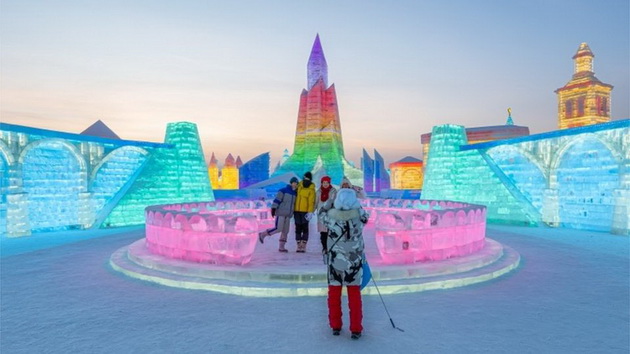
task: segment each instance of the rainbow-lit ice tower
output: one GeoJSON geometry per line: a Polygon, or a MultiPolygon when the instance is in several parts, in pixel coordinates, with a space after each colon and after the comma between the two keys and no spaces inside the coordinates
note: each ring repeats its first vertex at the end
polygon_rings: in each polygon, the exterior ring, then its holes
{"type": "Polygon", "coordinates": [[[328,87],[328,68],[318,34],[314,42],[307,66],[308,76],[308,84],[301,94],[293,155],[275,171],[274,176],[292,171],[301,177],[306,171],[312,171],[314,175],[328,174],[332,179],[332,184],[339,184],[345,174],[354,184],[363,185],[363,179],[362,172],[354,167],[345,159],[339,114],[334,84],[328,87]]]}

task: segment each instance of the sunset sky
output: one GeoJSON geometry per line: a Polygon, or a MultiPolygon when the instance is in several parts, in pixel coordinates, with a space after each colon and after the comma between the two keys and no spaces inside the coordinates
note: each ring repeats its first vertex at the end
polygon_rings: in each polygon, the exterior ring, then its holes
{"type": "Polygon", "coordinates": [[[222,163],[229,152],[245,161],[261,153],[271,152],[272,164],[279,159],[284,148],[293,149],[300,91],[306,86],[306,66],[314,38],[318,32],[328,64],[328,82],[336,87],[346,155],[358,165],[362,148],[379,150],[388,164],[409,155],[421,158],[420,136],[437,124],[452,123],[470,127],[504,124],[510,106],[515,124],[529,126],[533,134],[557,129],[557,98],[554,90],[567,84],[573,73],[573,57],[581,42],[587,42],[595,55],[594,72],[601,81],[612,85],[612,119],[629,118],[630,77],[629,0],[590,1],[580,0],[478,1],[41,1],[3,0],[0,9],[0,120],[4,122],[78,133],[100,118],[123,139],[162,142],[167,122],[186,121],[197,123],[207,158],[213,151],[222,163]]]}

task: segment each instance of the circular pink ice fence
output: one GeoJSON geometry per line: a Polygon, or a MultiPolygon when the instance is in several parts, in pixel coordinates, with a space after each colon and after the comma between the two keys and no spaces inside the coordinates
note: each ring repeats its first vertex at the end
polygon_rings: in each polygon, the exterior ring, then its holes
{"type": "MultiPolygon", "coordinates": [[[[258,231],[269,228],[275,223],[270,213],[271,201],[248,201],[204,202],[150,206],[145,209],[146,233],[146,244],[150,252],[170,258],[205,263],[245,265],[250,261],[256,246],[258,231]]],[[[364,199],[361,204],[371,214],[369,224],[374,224],[376,243],[383,262],[389,264],[402,264],[423,261],[435,261],[470,254],[483,248],[485,239],[486,217],[486,207],[458,202],[390,199],[364,199]]]]}
{"type": "Polygon", "coordinates": [[[448,201],[382,199],[369,199],[363,201],[363,207],[371,213],[370,219],[374,222],[376,231],[375,236],[379,252],[384,263],[393,264],[401,264],[425,261],[436,261],[470,254],[481,250],[485,243],[486,217],[486,206],[448,201]]]}
{"type": "Polygon", "coordinates": [[[148,250],[152,253],[171,258],[203,263],[228,264],[244,265],[250,261],[256,246],[259,228],[269,228],[273,223],[270,213],[271,201],[257,201],[203,202],[150,206],[145,209],[146,243],[148,250]]]}

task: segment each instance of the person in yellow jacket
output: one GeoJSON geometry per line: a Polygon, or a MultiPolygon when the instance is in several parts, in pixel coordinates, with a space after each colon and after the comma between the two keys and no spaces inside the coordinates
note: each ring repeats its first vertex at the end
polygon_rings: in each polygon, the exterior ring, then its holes
{"type": "Polygon", "coordinates": [[[303,177],[303,179],[298,185],[294,211],[295,231],[296,235],[297,249],[297,253],[305,253],[309,235],[309,222],[316,206],[316,189],[314,184],[312,181],[312,172],[306,172],[303,177]]]}

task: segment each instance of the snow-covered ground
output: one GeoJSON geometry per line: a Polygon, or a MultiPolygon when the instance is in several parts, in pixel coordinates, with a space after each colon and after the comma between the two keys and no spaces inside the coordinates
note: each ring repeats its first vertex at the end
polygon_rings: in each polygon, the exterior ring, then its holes
{"type": "MultiPolygon", "coordinates": [[[[0,353],[7,353],[420,353],[628,353],[630,349],[630,238],[602,233],[559,229],[488,226],[488,237],[514,248],[521,256],[521,266],[515,272],[490,282],[456,289],[383,296],[394,322],[406,332],[393,329],[378,296],[364,296],[364,336],[358,341],[350,340],[347,327],[340,337],[333,337],[328,327],[325,297],[274,298],[253,298],[165,287],[127,278],[111,270],[108,264],[110,256],[116,250],[142,237],[143,230],[139,228],[43,234],[17,239],[2,239],[0,271],[0,353]]],[[[307,255],[289,253],[295,257],[319,257],[310,246],[307,255]]]]}

